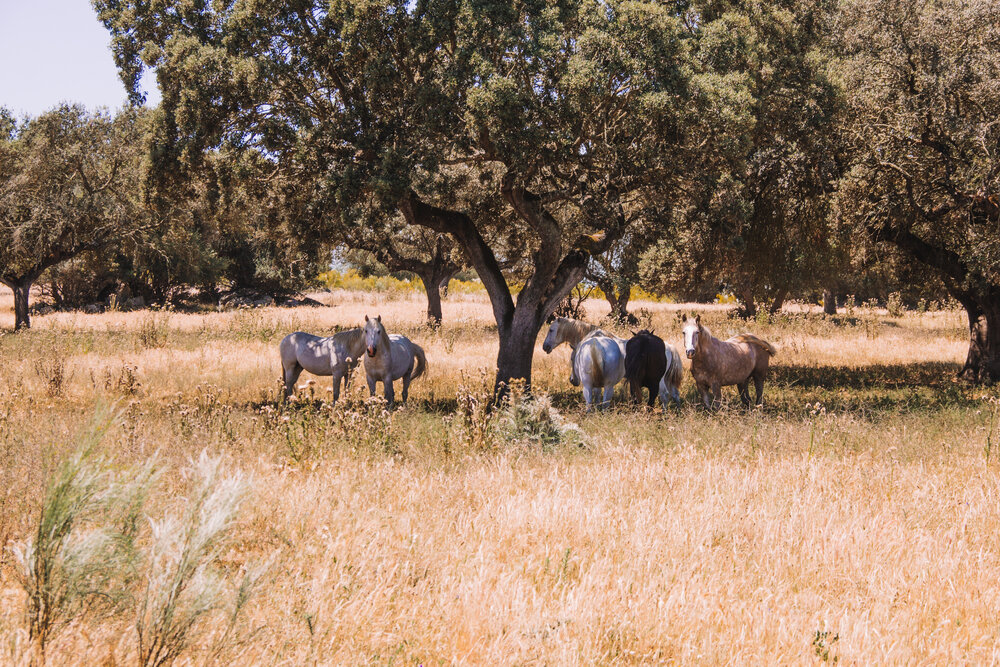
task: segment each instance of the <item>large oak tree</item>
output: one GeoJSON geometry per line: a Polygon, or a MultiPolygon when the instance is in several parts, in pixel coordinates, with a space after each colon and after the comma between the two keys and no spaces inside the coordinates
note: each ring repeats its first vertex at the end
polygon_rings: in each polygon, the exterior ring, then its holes
{"type": "Polygon", "coordinates": [[[854,152],[853,169],[844,180],[839,199],[839,210],[874,241],[888,243],[938,272],[949,292],[962,304],[969,317],[970,347],[961,375],[972,382],[1000,380],[1000,122],[1000,6],[990,0],[846,0],[836,33],[842,54],[843,87],[849,101],[842,132],[854,152]]]}
{"type": "Polygon", "coordinates": [[[113,37],[113,47],[122,76],[134,91],[143,67],[155,67],[162,94],[162,142],[153,157],[180,169],[198,162],[200,154],[222,146],[258,151],[273,160],[287,177],[313,183],[316,205],[345,223],[365,224],[374,218],[356,212],[376,207],[401,213],[407,223],[452,237],[479,275],[491,299],[499,336],[497,385],[518,377],[530,382],[534,342],[546,317],[581,278],[592,254],[602,252],[676,187],[697,124],[722,114],[718,87],[711,77],[699,80],[689,66],[690,27],[683,24],[681,4],[582,0],[495,2],[479,0],[349,2],[247,0],[213,3],[117,1],[97,0],[94,4],[113,37]],[[490,192],[493,204],[480,210],[456,205],[441,174],[450,166],[466,170],[490,192]],[[520,292],[512,295],[501,268],[520,258],[529,269],[520,292]],[[509,238],[500,257],[492,240],[509,238]]]}

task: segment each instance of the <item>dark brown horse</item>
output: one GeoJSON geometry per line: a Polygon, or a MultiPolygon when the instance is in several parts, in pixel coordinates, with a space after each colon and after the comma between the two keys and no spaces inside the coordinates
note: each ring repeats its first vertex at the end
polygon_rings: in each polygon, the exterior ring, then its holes
{"type": "Polygon", "coordinates": [[[625,377],[629,384],[631,395],[634,402],[638,403],[642,401],[642,388],[648,389],[648,406],[652,407],[659,392],[660,383],[664,376],[668,365],[665,342],[648,330],[642,330],[634,333],[633,337],[626,342],[625,377]]]}

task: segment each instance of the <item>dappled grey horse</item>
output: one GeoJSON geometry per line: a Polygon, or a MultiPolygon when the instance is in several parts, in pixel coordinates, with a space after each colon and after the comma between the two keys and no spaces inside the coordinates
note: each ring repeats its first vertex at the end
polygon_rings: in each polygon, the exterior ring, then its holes
{"type": "Polygon", "coordinates": [[[343,378],[344,389],[347,389],[350,375],[360,362],[365,346],[364,332],[360,327],[340,332],[330,337],[321,337],[303,332],[295,332],[286,336],[280,343],[279,348],[283,372],[284,396],[285,401],[293,394],[295,385],[303,369],[318,376],[333,376],[333,400],[338,400],[340,393],[340,382],[343,378]]]}

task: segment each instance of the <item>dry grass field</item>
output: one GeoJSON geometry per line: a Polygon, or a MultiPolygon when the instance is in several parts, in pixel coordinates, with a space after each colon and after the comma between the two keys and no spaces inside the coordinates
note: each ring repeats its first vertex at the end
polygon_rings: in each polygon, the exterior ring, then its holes
{"type": "MultiPolygon", "coordinates": [[[[520,401],[498,416],[487,417],[477,402],[496,353],[495,329],[484,297],[458,294],[445,302],[445,325],[436,332],[422,326],[423,304],[417,297],[384,301],[378,294],[334,292],[316,296],[331,307],[204,313],[56,314],[35,318],[29,333],[0,333],[0,573],[0,663],[29,664],[32,653],[14,547],[35,535],[47,485],[81,442],[93,415],[108,405],[117,415],[96,447],[112,473],[126,478],[151,459],[159,471],[137,527],[136,548],[145,555],[122,604],[103,610],[81,606],[51,636],[46,653],[49,664],[134,664],[141,658],[136,626],[155,570],[164,516],[180,516],[197,500],[199,455],[221,456],[219,484],[239,474],[248,484],[242,503],[202,569],[219,575],[177,658],[177,664],[753,664],[994,663],[1000,661],[1000,465],[995,460],[993,390],[972,390],[951,381],[967,346],[962,313],[949,311],[892,317],[869,309],[825,320],[814,308],[792,308],[770,322],[737,323],[717,307],[697,307],[716,336],[751,330],[779,347],[761,410],[739,410],[734,388],[724,390],[729,405],[714,415],[696,407],[690,377],[685,377],[683,409],[643,411],[620,403],[604,414],[584,414],[580,393],[568,384],[568,349],[535,354],[534,379],[541,401],[520,401]],[[359,372],[346,400],[331,410],[327,382],[319,378],[287,409],[278,405],[277,341],[296,329],[320,333],[357,325],[366,313],[380,313],[390,332],[404,333],[426,348],[430,373],[412,384],[410,404],[391,413],[369,401],[359,372]],[[232,615],[232,592],[248,570],[261,575],[237,618],[232,615]]],[[[658,333],[679,345],[678,305],[639,303],[658,333]]],[[[0,326],[13,322],[9,294],[0,293],[0,326]]],[[[112,520],[96,513],[80,525],[87,528],[112,520]]],[[[600,303],[589,302],[594,321],[605,312],[600,303]]]]}

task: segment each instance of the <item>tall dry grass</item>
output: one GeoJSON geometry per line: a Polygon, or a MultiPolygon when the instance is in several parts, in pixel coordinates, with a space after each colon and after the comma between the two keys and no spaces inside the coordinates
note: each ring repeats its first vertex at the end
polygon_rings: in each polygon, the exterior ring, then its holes
{"type": "MultiPolygon", "coordinates": [[[[99,401],[116,401],[122,413],[100,447],[113,466],[139,465],[156,452],[164,473],[145,504],[149,517],[180,515],[199,489],[196,477],[180,474],[206,449],[253,484],[210,567],[234,586],[258,563],[271,562],[234,635],[223,614],[202,627],[178,656],[179,663],[329,664],[694,663],[987,663],[999,660],[995,611],[1000,593],[1000,470],[984,449],[996,421],[986,394],[950,382],[967,345],[964,319],[953,311],[894,317],[871,310],[833,320],[793,309],[772,321],[739,323],[717,308],[696,308],[719,337],[748,328],[779,346],[763,409],[748,413],[731,406],[711,416],[691,405],[662,414],[619,406],[605,414],[585,414],[567,380],[568,350],[535,354],[534,382],[552,405],[525,403],[493,422],[475,409],[481,369],[491,367],[497,347],[488,304],[475,294],[445,301],[445,325],[435,332],[423,327],[423,303],[415,296],[379,302],[369,293],[323,293],[329,308],[193,314],[56,314],[35,318],[30,333],[0,335],[0,474],[10,491],[0,498],[0,536],[11,545],[32,534],[46,483],[73,451],[76,436],[99,401]],[[369,312],[426,348],[431,373],[413,384],[410,405],[390,413],[368,401],[359,375],[343,404],[329,407],[326,379],[302,377],[299,402],[279,407],[276,341],[295,328],[321,333],[359,323],[369,312]],[[52,395],[44,363],[62,359],[61,392],[52,395]]],[[[141,655],[133,617],[122,612],[55,635],[46,650],[51,664],[135,663],[141,655]]],[[[23,592],[14,582],[10,552],[4,550],[0,662],[28,661],[23,592]]],[[[658,333],[679,344],[678,312],[692,307],[643,302],[658,333]]]]}

